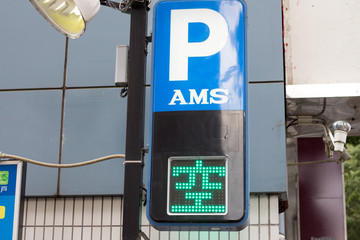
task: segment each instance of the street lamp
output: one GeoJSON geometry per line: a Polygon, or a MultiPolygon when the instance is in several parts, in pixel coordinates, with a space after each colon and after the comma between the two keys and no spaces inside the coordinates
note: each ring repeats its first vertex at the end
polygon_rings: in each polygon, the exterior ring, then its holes
{"type": "Polygon", "coordinates": [[[89,22],[96,14],[100,8],[100,4],[99,0],[30,0],[30,1],[42,16],[55,28],[60,32],[70,38],[75,39],[81,36],[85,30],[87,22],[89,22]]]}
{"type": "Polygon", "coordinates": [[[60,32],[68,37],[75,39],[81,36],[85,30],[87,22],[96,14],[99,9],[100,5],[105,5],[131,14],[129,55],[128,62],[128,89],[126,138],[124,187],[123,240],[132,240],[140,238],[140,219],[139,215],[141,204],[141,199],[143,188],[142,174],[143,170],[143,152],[145,98],[145,86],[146,58],[147,50],[146,46],[149,38],[146,37],[147,29],[147,22],[148,0],[123,0],[119,3],[108,0],[30,0],[38,11],[43,15],[48,22],[60,32]]]}

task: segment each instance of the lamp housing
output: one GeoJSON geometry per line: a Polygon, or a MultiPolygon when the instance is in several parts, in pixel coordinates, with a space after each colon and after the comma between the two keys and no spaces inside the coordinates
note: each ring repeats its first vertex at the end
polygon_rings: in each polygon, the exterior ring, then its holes
{"type": "Polygon", "coordinates": [[[56,29],[63,34],[70,38],[75,39],[81,36],[84,32],[87,24],[96,14],[100,8],[100,0],[30,0],[30,1],[41,15],[56,29]]]}
{"type": "Polygon", "coordinates": [[[348,132],[351,130],[351,126],[348,122],[344,121],[337,121],[333,123],[334,135],[334,151],[337,152],[343,152],[344,150],[344,145],[345,145],[348,132]]]}

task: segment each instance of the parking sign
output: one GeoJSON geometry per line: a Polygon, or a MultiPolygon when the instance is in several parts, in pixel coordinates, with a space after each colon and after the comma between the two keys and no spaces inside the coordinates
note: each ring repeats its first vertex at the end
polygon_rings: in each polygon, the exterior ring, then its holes
{"type": "Polygon", "coordinates": [[[219,110],[244,110],[245,98],[245,31],[244,4],[239,1],[171,1],[158,3],[155,15],[155,22],[154,43],[155,47],[154,60],[153,92],[154,99],[153,112],[170,111],[219,110]]]}
{"type": "Polygon", "coordinates": [[[147,214],[151,223],[160,230],[237,230],[245,226],[248,212],[248,189],[246,151],[246,30],[245,17],[246,11],[244,2],[235,0],[206,0],[204,1],[162,1],[155,6],[155,16],[153,38],[152,123],[150,153],[149,206],[147,214]]]}

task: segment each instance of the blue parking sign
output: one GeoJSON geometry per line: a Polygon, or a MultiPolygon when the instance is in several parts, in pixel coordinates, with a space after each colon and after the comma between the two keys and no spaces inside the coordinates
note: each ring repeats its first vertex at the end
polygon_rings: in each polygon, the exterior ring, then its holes
{"type": "Polygon", "coordinates": [[[242,230],[247,224],[249,196],[247,150],[247,113],[246,44],[246,4],[241,0],[211,0],[191,1],[181,0],[179,1],[162,1],[155,5],[153,35],[152,121],[149,154],[149,187],[147,215],[152,225],[159,230],[242,230]]]}
{"type": "Polygon", "coordinates": [[[154,39],[153,94],[154,98],[153,107],[153,112],[170,111],[220,110],[244,110],[245,102],[245,78],[246,74],[245,59],[245,31],[244,4],[239,1],[228,1],[164,1],[157,5],[155,14],[154,39]]]}

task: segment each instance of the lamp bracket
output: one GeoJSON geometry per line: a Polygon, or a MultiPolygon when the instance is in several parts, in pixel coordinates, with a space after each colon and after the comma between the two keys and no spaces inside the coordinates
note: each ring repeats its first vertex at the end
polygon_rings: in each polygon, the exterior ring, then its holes
{"type": "Polygon", "coordinates": [[[146,39],[146,43],[151,43],[152,41],[152,34],[148,35],[150,36],[146,36],[145,41],[146,39]]]}
{"type": "Polygon", "coordinates": [[[296,116],[295,119],[288,127],[292,125],[300,125],[305,126],[303,125],[314,126],[318,126],[323,128],[324,132],[323,140],[325,144],[325,151],[327,155],[328,159],[333,157],[334,149],[334,139],[331,131],[327,125],[326,121],[322,119],[314,118],[312,117],[314,116],[296,116]]]}
{"type": "Polygon", "coordinates": [[[100,4],[104,6],[110,7],[118,10],[120,9],[120,3],[114,1],[106,0],[100,0],[100,4]]]}
{"type": "MultiPolygon", "coordinates": [[[[302,116],[298,115],[300,116],[293,116],[289,118],[293,120],[291,122],[287,127],[287,128],[294,125],[311,126],[317,126],[322,127],[324,131],[323,140],[325,144],[325,151],[327,155],[328,158],[332,158],[335,150],[334,149],[334,141],[335,143],[334,137],[326,121],[322,119],[318,118],[314,118],[314,116],[302,116]]],[[[340,155],[340,160],[343,161],[347,160],[351,157],[347,151],[345,147],[343,151],[343,152],[339,153],[340,155]]]]}

